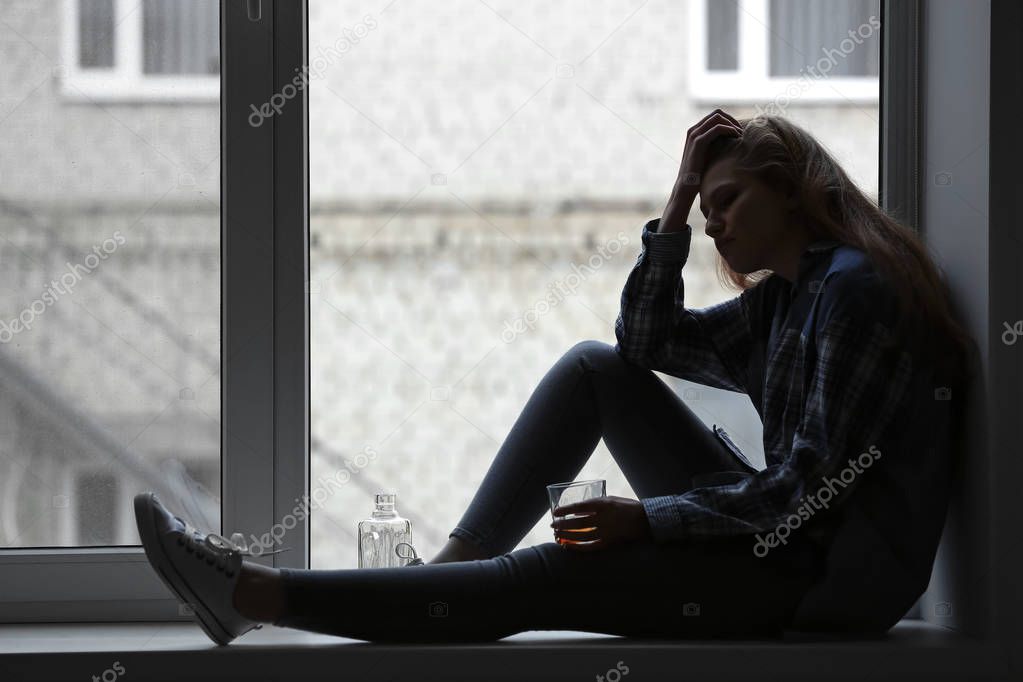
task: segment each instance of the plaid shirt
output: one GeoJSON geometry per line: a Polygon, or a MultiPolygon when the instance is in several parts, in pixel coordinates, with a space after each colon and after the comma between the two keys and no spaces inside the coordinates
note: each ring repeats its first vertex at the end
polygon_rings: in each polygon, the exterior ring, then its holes
{"type": "Polygon", "coordinates": [[[843,504],[858,482],[854,461],[869,448],[884,450],[883,431],[901,416],[898,411],[911,401],[908,390],[914,369],[911,356],[902,348],[883,352],[877,346],[895,323],[895,297],[879,280],[861,251],[832,240],[815,242],[802,253],[795,283],[773,274],[732,299],[702,309],[685,308],[682,269],[688,258],[692,227],[673,233],[656,233],[659,219],[652,219],[643,226],[642,249],[624,287],[616,327],[616,351],[631,363],[698,383],[748,394],[763,422],[766,468],[739,481],[642,500],[655,540],[662,541],[691,537],[771,533],[794,514],[801,518],[820,517],[805,528],[812,541],[827,542],[830,511],[843,504]],[[826,508],[809,501],[830,482],[833,494],[826,508]]]}

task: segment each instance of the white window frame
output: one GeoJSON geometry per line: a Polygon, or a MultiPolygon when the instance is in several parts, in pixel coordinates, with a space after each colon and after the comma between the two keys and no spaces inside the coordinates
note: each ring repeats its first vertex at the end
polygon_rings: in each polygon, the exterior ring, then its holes
{"type": "Polygon", "coordinates": [[[769,0],[725,0],[738,3],[738,69],[733,72],[707,70],[707,3],[723,0],[689,0],[689,55],[688,79],[690,95],[696,103],[728,103],[746,104],[796,101],[811,102],[878,103],[878,77],[860,77],[838,76],[815,79],[812,75],[775,77],[769,76],[769,0]]]}
{"type": "Polygon", "coordinates": [[[63,0],[63,24],[61,31],[62,60],[64,67],[60,84],[62,97],[71,100],[129,102],[133,101],[216,102],[220,94],[220,75],[196,75],[144,74],[142,42],[143,30],[143,10],[141,0],[114,0],[114,44],[113,67],[84,68],[80,67],[79,0],[63,0]]]}

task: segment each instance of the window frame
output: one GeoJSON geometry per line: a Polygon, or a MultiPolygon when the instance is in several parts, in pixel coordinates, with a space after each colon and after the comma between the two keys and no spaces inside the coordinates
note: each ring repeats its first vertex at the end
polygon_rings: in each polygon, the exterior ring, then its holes
{"type": "Polygon", "coordinates": [[[738,4],[738,68],[735,72],[713,71],[707,68],[707,35],[704,29],[707,21],[707,3],[721,0],[688,0],[688,58],[689,62],[688,77],[689,94],[694,103],[720,103],[753,104],[783,99],[814,103],[829,102],[878,103],[877,77],[859,77],[841,76],[829,77],[822,83],[803,91],[792,92],[804,76],[768,76],[769,53],[768,32],[770,0],[728,0],[738,4]]]}
{"type": "MultiPolygon", "coordinates": [[[[261,535],[270,531],[308,490],[309,434],[308,327],[308,105],[304,88],[263,126],[249,124],[250,103],[268,101],[307,59],[306,0],[220,0],[221,65],[221,387],[221,529],[221,534],[261,535]]],[[[190,620],[151,569],[140,546],[0,549],[0,623],[190,620]]],[[[254,559],[265,565],[305,568],[309,565],[308,519],[287,530],[285,546],[291,551],[254,559]]]]}
{"type": "Polygon", "coordinates": [[[67,100],[132,102],[165,101],[176,104],[184,101],[215,102],[220,95],[222,73],[215,76],[158,74],[143,74],[143,9],[140,0],[113,0],[115,21],[113,67],[86,68],[80,67],[79,13],[80,0],[63,0],[62,12],[61,43],[62,63],[60,86],[62,96],[67,100]]]}

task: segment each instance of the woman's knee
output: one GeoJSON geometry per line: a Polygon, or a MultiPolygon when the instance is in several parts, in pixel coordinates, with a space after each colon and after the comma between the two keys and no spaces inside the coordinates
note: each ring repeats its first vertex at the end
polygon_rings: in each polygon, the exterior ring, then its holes
{"type": "Polygon", "coordinates": [[[586,370],[599,372],[606,376],[619,378],[623,380],[638,373],[650,373],[649,371],[628,362],[615,350],[615,346],[602,341],[590,339],[578,342],[574,345],[564,354],[563,359],[577,363],[586,370]]]}
{"type": "Polygon", "coordinates": [[[578,342],[565,352],[564,356],[575,359],[584,358],[591,363],[622,360],[613,346],[605,342],[593,339],[589,339],[578,342]]]}

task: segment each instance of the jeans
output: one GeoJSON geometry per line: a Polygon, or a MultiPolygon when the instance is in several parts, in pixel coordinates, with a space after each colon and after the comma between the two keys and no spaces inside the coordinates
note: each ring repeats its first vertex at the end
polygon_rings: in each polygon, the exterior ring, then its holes
{"type": "Polygon", "coordinates": [[[800,598],[823,569],[823,558],[816,547],[797,538],[757,558],[752,536],[693,539],[663,543],[641,540],[588,552],[572,551],[553,542],[513,549],[549,509],[546,484],[574,480],[602,437],[638,498],[681,493],[703,480],[741,477],[755,471],[733,455],[671,389],[651,371],[625,362],[608,343],[584,340],[570,349],[547,371],[504,441],[466,512],[450,533],[485,550],[489,559],[397,568],[328,570],[281,569],[288,608],[277,625],[373,641],[489,641],[527,630],[577,630],[638,637],[719,637],[779,634],[790,623],[800,598]]]}

